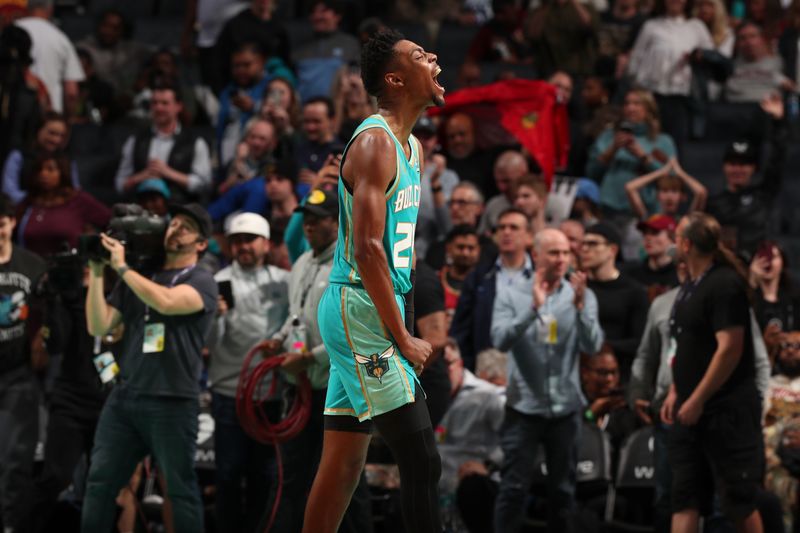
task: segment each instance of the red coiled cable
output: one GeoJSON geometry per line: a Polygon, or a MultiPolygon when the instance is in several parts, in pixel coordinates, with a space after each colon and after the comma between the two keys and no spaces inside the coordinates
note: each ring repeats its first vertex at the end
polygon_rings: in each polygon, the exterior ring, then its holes
{"type": "Polygon", "coordinates": [[[244,431],[252,438],[264,444],[273,444],[278,468],[278,483],[273,506],[265,532],[269,532],[274,523],[281,499],[283,480],[283,468],[279,445],[297,436],[305,427],[309,419],[312,393],[310,382],[304,371],[298,375],[295,398],[286,416],[277,423],[270,422],[262,406],[265,400],[272,398],[277,390],[278,379],[272,379],[268,389],[264,394],[261,384],[263,379],[272,372],[276,378],[284,358],[276,356],[267,357],[251,369],[252,360],[258,354],[264,354],[267,340],[252,347],[246,357],[241,370],[236,395],[236,410],[239,421],[244,431]]]}

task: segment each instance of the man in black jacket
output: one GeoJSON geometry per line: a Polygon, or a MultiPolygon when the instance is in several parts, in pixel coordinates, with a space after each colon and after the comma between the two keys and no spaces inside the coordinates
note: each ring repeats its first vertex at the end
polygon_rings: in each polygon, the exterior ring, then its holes
{"type": "Polygon", "coordinates": [[[465,368],[474,371],[477,354],[484,349],[492,347],[491,334],[492,312],[496,291],[499,284],[506,283],[517,276],[523,276],[530,278],[533,272],[533,265],[528,249],[531,243],[530,221],[525,214],[512,207],[499,216],[495,234],[500,255],[490,260],[481,261],[472,273],[465,279],[451,326],[450,333],[458,342],[465,368]]]}
{"type": "Polygon", "coordinates": [[[779,95],[773,95],[762,101],[761,106],[771,119],[769,126],[769,154],[760,182],[754,182],[758,161],[758,150],[751,140],[733,141],[726,150],[722,166],[727,187],[721,192],[710,197],[708,201],[707,211],[718,220],[723,229],[723,240],[732,248],[750,257],[760,242],[768,236],[774,201],[781,187],[783,168],[788,138],[788,129],[784,120],[784,103],[779,95]]]}

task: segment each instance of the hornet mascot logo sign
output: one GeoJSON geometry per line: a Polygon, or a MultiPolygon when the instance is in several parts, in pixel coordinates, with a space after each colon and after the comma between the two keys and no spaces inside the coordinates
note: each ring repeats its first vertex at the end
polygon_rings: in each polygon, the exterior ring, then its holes
{"type": "Polygon", "coordinates": [[[389,360],[394,354],[394,347],[390,346],[383,353],[379,354],[376,353],[369,356],[354,353],[355,358],[358,363],[364,366],[368,375],[378,379],[382,384],[382,377],[390,370],[389,365],[389,360]]]}

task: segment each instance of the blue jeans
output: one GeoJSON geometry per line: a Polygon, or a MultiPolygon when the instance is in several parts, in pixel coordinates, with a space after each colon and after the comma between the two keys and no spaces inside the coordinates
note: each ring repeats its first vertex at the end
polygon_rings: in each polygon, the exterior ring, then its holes
{"type": "MultiPolygon", "coordinates": [[[[217,523],[217,530],[235,533],[242,531],[255,532],[263,513],[271,511],[270,491],[274,474],[275,458],[273,447],[257,442],[246,434],[240,425],[236,413],[236,398],[212,393],[212,415],[215,421],[214,440],[217,490],[215,504],[215,512],[217,523]],[[245,491],[242,490],[242,480],[245,480],[245,491]]],[[[270,418],[277,417],[280,407],[279,401],[275,401],[265,408],[270,413],[270,418]]]]}
{"type": "Polygon", "coordinates": [[[537,449],[540,442],[544,446],[547,470],[548,532],[570,531],[570,517],[574,509],[578,444],[581,424],[580,412],[556,418],[548,418],[520,413],[507,407],[501,433],[501,444],[504,454],[501,481],[495,507],[494,530],[499,533],[515,533],[520,530],[525,514],[525,504],[533,477],[537,449]]]}
{"type": "Polygon", "coordinates": [[[120,489],[127,484],[138,462],[149,453],[154,457],[166,482],[167,493],[172,505],[175,532],[197,533],[203,530],[203,512],[194,465],[198,427],[198,403],[196,399],[171,398],[141,395],[127,389],[122,384],[112,391],[101,413],[96,432],[82,514],[82,532],[87,533],[106,532],[113,528],[117,512],[115,501],[120,489]]]}

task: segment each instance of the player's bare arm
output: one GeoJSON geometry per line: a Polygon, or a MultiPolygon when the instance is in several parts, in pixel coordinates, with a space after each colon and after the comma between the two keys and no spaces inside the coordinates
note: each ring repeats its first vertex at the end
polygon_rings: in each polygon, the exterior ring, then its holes
{"type": "Polygon", "coordinates": [[[384,324],[394,338],[401,353],[414,364],[424,364],[431,352],[430,344],[411,336],[406,329],[400,311],[397,307],[386,255],[383,247],[386,213],[386,192],[395,175],[396,167],[394,142],[384,131],[376,130],[364,132],[356,139],[350,149],[341,174],[353,190],[353,232],[354,256],[363,285],[373,302],[384,324]]]}

